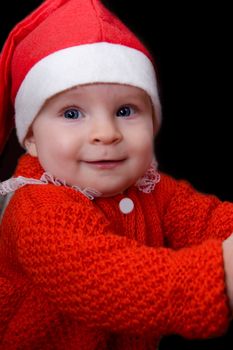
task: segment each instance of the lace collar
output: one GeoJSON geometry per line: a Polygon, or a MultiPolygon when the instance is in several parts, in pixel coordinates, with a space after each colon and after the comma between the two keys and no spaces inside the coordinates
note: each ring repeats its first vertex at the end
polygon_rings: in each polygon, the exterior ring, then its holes
{"type": "MultiPolygon", "coordinates": [[[[94,189],[90,188],[81,189],[79,186],[75,185],[69,186],[71,185],[66,184],[65,180],[60,179],[56,178],[48,172],[44,172],[40,179],[28,178],[23,176],[13,177],[1,183],[0,184],[0,195],[3,196],[15,191],[20,188],[28,184],[38,185],[49,184],[53,184],[57,186],[65,186],[73,189],[81,193],[91,200],[97,197],[101,197],[101,193],[94,189]]],[[[138,179],[134,186],[138,188],[138,190],[147,193],[151,193],[154,189],[156,185],[160,180],[160,176],[157,170],[157,164],[154,159],[150,166],[144,175],[138,179]]]]}

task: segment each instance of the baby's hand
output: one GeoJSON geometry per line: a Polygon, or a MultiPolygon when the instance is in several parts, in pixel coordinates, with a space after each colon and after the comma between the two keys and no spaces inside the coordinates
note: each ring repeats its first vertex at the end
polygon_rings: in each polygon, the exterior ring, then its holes
{"type": "Polygon", "coordinates": [[[233,311],[233,234],[230,235],[223,243],[223,256],[225,271],[226,286],[227,292],[229,298],[231,310],[233,311]]]}

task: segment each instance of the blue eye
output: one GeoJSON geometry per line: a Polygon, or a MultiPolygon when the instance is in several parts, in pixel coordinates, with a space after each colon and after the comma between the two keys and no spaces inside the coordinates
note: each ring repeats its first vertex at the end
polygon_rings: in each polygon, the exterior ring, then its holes
{"type": "Polygon", "coordinates": [[[79,110],[74,108],[70,108],[72,109],[67,109],[64,113],[64,117],[67,119],[77,119],[81,117],[81,114],[79,110]]]}
{"type": "Polygon", "coordinates": [[[119,108],[116,114],[119,117],[127,117],[133,114],[134,112],[133,108],[129,106],[123,106],[119,108]]]}

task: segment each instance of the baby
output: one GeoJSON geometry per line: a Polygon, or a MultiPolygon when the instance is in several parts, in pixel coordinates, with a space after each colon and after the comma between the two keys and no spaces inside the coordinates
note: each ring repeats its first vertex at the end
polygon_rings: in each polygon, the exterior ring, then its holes
{"type": "Polygon", "coordinates": [[[125,25],[98,0],[47,0],[24,20],[17,25],[6,41],[0,61],[0,77],[3,82],[0,86],[0,140],[2,149],[12,128],[14,113],[18,139],[27,152],[20,159],[13,177],[0,185],[1,194],[11,196],[3,216],[0,230],[0,288],[1,292],[0,331],[1,349],[90,349],[149,350],[157,347],[162,336],[175,333],[188,338],[206,338],[221,335],[227,330],[231,317],[233,298],[233,237],[233,203],[219,201],[215,196],[200,194],[187,182],[175,180],[168,175],[158,172],[154,149],[154,139],[161,123],[161,110],[153,61],[146,48],[125,25]]]}

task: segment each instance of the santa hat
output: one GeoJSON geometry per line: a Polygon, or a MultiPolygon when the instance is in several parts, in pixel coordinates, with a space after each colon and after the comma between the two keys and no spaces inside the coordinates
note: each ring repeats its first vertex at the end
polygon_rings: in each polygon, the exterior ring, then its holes
{"type": "Polygon", "coordinates": [[[22,144],[30,126],[43,105],[47,99],[60,92],[80,84],[98,83],[117,83],[135,86],[144,89],[151,98],[154,107],[157,120],[160,124],[160,104],[153,61],[149,52],[136,36],[111,12],[105,8],[99,0],[47,0],[13,29],[5,43],[0,58],[0,153],[3,148],[9,134],[15,122],[18,140],[22,144]]]}

